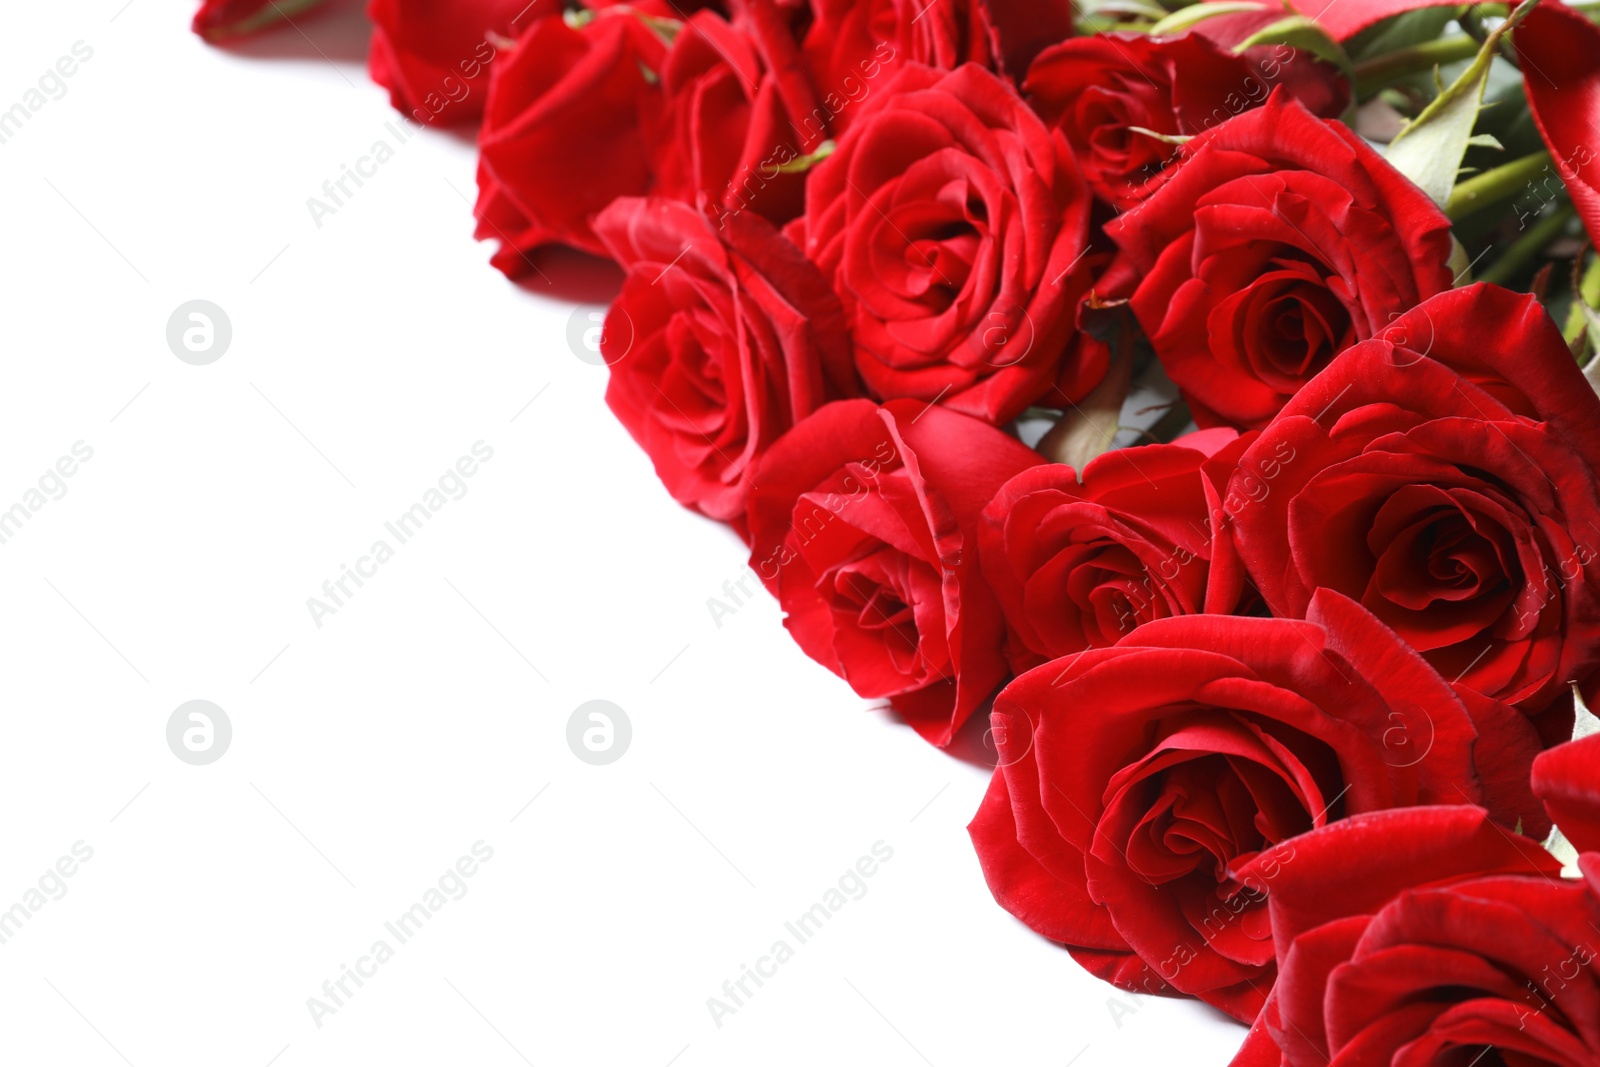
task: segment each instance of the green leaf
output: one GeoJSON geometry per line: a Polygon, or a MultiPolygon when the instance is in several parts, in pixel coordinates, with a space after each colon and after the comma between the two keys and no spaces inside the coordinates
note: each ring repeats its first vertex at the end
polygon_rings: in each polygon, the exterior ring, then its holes
{"type": "MultiPolygon", "coordinates": [[[[1591,353],[1600,352],[1600,255],[1591,260],[1580,277],[1576,277],[1576,263],[1573,302],[1563,333],[1570,345],[1576,346],[1587,336],[1587,348],[1591,353]]],[[[1586,365],[1585,372],[1592,385],[1600,372],[1600,357],[1592,357],[1586,365]]]]}
{"type": "Polygon", "coordinates": [[[1501,39],[1535,5],[1523,4],[1504,22],[1488,35],[1476,58],[1462,75],[1431,102],[1388,146],[1386,159],[1421,188],[1442,207],[1448,203],[1481,106],[1492,62],[1498,51],[1501,39]]]}
{"type": "Polygon", "coordinates": [[[1452,271],[1455,286],[1470,285],[1472,281],[1471,276],[1472,263],[1469,259],[1465,248],[1457,238],[1452,234],[1451,238],[1452,252],[1447,264],[1448,268],[1452,271]]]}
{"type": "Polygon", "coordinates": [[[1447,7],[1435,7],[1414,10],[1385,21],[1363,32],[1347,43],[1350,52],[1356,59],[1365,59],[1384,55],[1437,39],[1455,18],[1457,10],[1447,7]]]}
{"type": "Polygon", "coordinates": [[[1302,15],[1292,15],[1270,25],[1252,35],[1233,48],[1234,54],[1240,54],[1252,47],[1267,44],[1284,44],[1312,54],[1337,66],[1347,78],[1354,79],[1352,63],[1344,48],[1336,41],[1315,21],[1302,15]]]}
{"type": "Polygon", "coordinates": [[[1208,0],[1182,8],[1163,18],[1150,28],[1149,33],[1154,36],[1174,34],[1181,32],[1211,17],[1241,12],[1257,12],[1261,10],[1261,4],[1236,0],[1208,0]]]}

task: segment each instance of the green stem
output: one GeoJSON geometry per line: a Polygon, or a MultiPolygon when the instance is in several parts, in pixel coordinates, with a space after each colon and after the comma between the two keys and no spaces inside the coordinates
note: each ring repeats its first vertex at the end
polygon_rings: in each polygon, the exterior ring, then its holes
{"type": "Polygon", "coordinates": [[[1446,208],[1446,214],[1453,219],[1459,219],[1476,211],[1517,195],[1548,169],[1552,157],[1548,151],[1541,151],[1468,178],[1455,186],[1446,208]]]}
{"type": "Polygon", "coordinates": [[[1563,234],[1576,213],[1571,204],[1566,204],[1539,220],[1484,272],[1478,280],[1505,286],[1526,268],[1553,241],[1563,234]]]}
{"type": "Polygon", "coordinates": [[[1425,42],[1354,64],[1355,88],[1357,99],[1369,97],[1402,77],[1433,70],[1436,66],[1469,59],[1476,55],[1480,47],[1478,42],[1466,34],[1461,34],[1425,42]]]}

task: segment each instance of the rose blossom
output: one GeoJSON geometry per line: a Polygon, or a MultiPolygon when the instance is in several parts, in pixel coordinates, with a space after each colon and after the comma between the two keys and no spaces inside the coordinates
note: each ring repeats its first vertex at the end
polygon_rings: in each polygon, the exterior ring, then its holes
{"type": "Polygon", "coordinates": [[[1062,138],[1049,132],[1005,80],[971,63],[949,73],[912,64],[867,98],[835,152],[813,170],[807,183],[802,245],[842,296],[853,329],[856,366],[870,393],[883,400],[904,397],[935,402],[994,423],[1005,423],[1070,379],[1078,400],[1086,390],[1070,357],[1078,299],[1088,280],[1083,267],[1090,197],[1062,138]]]}
{"type": "Polygon", "coordinates": [[[1265,84],[1255,77],[1250,63],[1195,34],[1167,37],[1119,33],[1069,39],[1044,51],[1035,59],[1022,88],[1045,122],[1064,133],[1094,194],[1123,209],[1139,203],[1139,189],[1177,154],[1171,142],[1154,135],[1193,136],[1266,99],[1265,84]],[[1251,86],[1261,86],[1259,99],[1252,101],[1245,94],[1251,86]]]}
{"type": "Polygon", "coordinates": [[[1600,736],[1547,752],[1534,766],[1535,789],[1571,799],[1571,806],[1550,808],[1581,850],[1578,879],[1559,879],[1560,862],[1490,822],[1485,812],[1472,807],[1425,807],[1377,813],[1315,831],[1263,853],[1241,875],[1250,878],[1271,867],[1270,914],[1280,972],[1277,985],[1234,1063],[1235,1067],[1324,1067],[1329,1063],[1436,1064],[1473,1062],[1584,1065],[1600,1062],[1600,812],[1600,736]]]}
{"type": "Polygon", "coordinates": [[[1241,558],[1273,614],[1298,617],[1321,587],[1358,599],[1451,680],[1535,716],[1551,713],[1542,728],[1553,740],[1566,736],[1571,726],[1570,682],[1579,682],[1590,693],[1600,658],[1600,508],[1595,471],[1600,468],[1600,401],[1584,381],[1555,325],[1535,299],[1481,284],[1440,295],[1396,320],[1380,337],[1349,349],[1295,397],[1244,455],[1226,503],[1241,558]]]}
{"type": "Polygon", "coordinates": [[[857,393],[840,304],[814,266],[784,237],[757,216],[738,216],[720,230],[693,208],[670,200],[621,198],[598,217],[594,226],[609,253],[625,268],[628,277],[607,321],[601,348],[611,370],[606,402],[653,462],[673,498],[712,517],[741,525],[755,466],[774,441],[828,399],[857,393]]]}
{"type": "Polygon", "coordinates": [[[620,196],[643,195],[649,191],[648,139],[660,115],[659,70],[666,53],[667,43],[641,10],[621,5],[603,10],[576,27],[560,17],[537,20],[493,66],[480,141],[478,238],[502,241],[493,263],[510,275],[526,270],[525,254],[545,243],[562,243],[599,255],[605,252],[591,227],[592,217],[620,196]]]}
{"type": "Polygon", "coordinates": [[[1124,254],[1109,288],[1130,293],[1132,308],[1169,376],[1179,386],[1201,426],[1260,427],[1340,351],[1383,330],[1394,317],[1451,286],[1449,221],[1431,200],[1341,123],[1320,120],[1278,90],[1264,107],[1238,115],[1185,143],[1177,164],[1158,175],[1142,202],[1106,227],[1124,254]]]}
{"type": "Polygon", "coordinates": [[[1083,967],[1127,990],[1195,995],[1244,1021],[1255,1017],[1272,983],[1275,963],[1261,882],[1235,873],[1265,848],[1353,814],[1415,804],[1489,802],[1509,823],[1536,818],[1537,805],[1527,791],[1527,770],[1540,744],[1527,722],[1497,706],[1464,704],[1426,663],[1359,605],[1326,589],[1315,596],[1307,621],[1203,615],[1159,619],[1141,626],[1112,648],[1091,650],[1037,667],[1008,685],[994,703],[993,721],[1001,763],[970,831],[991,890],[1002,905],[1043,935],[1064,943],[1083,967]],[[1494,767],[1474,762],[1474,744],[1494,755],[1494,767]]]}
{"type": "Polygon", "coordinates": [[[785,625],[807,655],[840,675],[864,698],[885,698],[926,740],[942,746],[1007,677],[1000,610],[978,569],[975,529],[980,512],[1005,481],[1043,458],[993,426],[950,410],[905,399],[880,406],[866,400],[844,400],[824,406],[777,441],[760,464],[748,501],[752,567],[784,607],[785,625]]]}
{"type": "MultiPolygon", "coordinates": [[[[1137,626],[1154,619],[1209,610],[1225,613],[1235,606],[1222,592],[1238,584],[1227,580],[1209,584],[1220,499],[1218,487],[1203,473],[1208,457],[1237,439],[1232,431],[1221,429],[1199,432],[1169,443],[1114,450],[1093,459],[1080,474],[1068,465],[1052,464],[1031,468],[1009,481],[984,511],[979,529],[980,561],[1007,619],[1010,658],[1015,668],[1023,671],[1060,656],[1114,644],[1137,626]]],[[[1217,565],[1226,566],[1232,558],[1224,554],[1217,565]]]]}

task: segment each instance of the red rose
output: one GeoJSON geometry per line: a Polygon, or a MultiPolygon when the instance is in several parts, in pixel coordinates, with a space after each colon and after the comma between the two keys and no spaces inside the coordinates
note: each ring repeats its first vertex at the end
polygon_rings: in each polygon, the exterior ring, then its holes
{"type": "Polygon", "coordinates": [[[1046,122],[1064,133],[1093,192],[1121,209],[1139,203],[1138,190],[1173,159],[1177,152],[1171,143],[1152,135],[1193,136],[1265,101],[1269,89],[1244,58],[1230,54],[1201,36],[1154,37],[1133,33],[1115,33],[1067,40],[1041,52],[1029,70],[1023,89],[1046,122]]]}
{"type": "Polygon", "coordinates": [[[1341,123],[1321,121],[1277,90],[1264,107],[1238,116],[1184,144],[1179,162],[1158,176],[1143,203],[1112,222],[1106,230],[1123,251],[1119,283],[1132,291],[1132,308],[1171,378],[1181,388],[1199,424],[1259,427],[1341,350],[1383,330],[1395,316],[1451,286],[1449,222],[1430,199],[1341,123]]]}
{"type": "Polygon", "coordinates": [[[212,42],[250,33],[318,6],[324,0],[204,0],[191,23],[191,30],[212,42]]]}
{"type": "Polygon", "coordinates": [[[738,216],[720,231],[695,209],[669,200],[622,198],[599,216],[594,226],[609,253],[627,270],[627,279],[608,319],[601,348],[611,370],[606,402],[653,462],[672,497],[715,518],[742,526],[746,499],[757,462],[773,442],[827,400],[856,391],[839,302],[815,268],[789,241],[757,216],[738,216]]]}
{"type": "Polygon", "coordinates": [[[478,238],[502,241],[494,265],[513,276],[525,269],[524,254],[545,243],[563,243],[600,255],[605,251],[591,229],[591,218],[619,196],[644,195],[650,188],[647,137],[660,113],[659,71],[667,49],[666,41],[641,11],[617,5],[575,26],[558,17],[535,21],[510,52],[493,64],[480,144],[478,238]]]}
{"type": "Polygon", "coordinates": [[[804,54],[832,132],[839,136],[847,130],[860,103],[878,87],[876,83],[909,62],[949,71],[969,61],[993,69],[998,65],[999,45],[984,0],[942,0],[934,5],[908,0],[812,0],[814,20],[804,36],[804,54]]]}
{"type": "Polygon", "coordinates": [[[1001,763],[970,831],[991,890],[1001,904],[1043,935],[1064,943],[1081,965],[1127,990],[1194,995],[1245,1021],[1256,1015],[1270,986],[1275,966],[1261,881],[1234,874],[1265,848],[1352,814],[1422,803],[1475,803],[1486,790],[1473,746],[1518,759],[1493,769],[1497,808],[1511,821],[1535,816],[1525,782],[1538,741],[1520,717],[1492,712],[1479,723],[1446,682],[1378,621],[1346,598],[1325,590],[1316,596],[1307,622],[1197,614],[1148,622],[1110,649],[1094,649],[1035,668],[1006,687],[994,703],[993,722],[1001,763]]]}
{"type": "Polygon", "coordinates": [[[1262,854],[1242,876],[1258,878],[1261,867],[1271,866],[1270,911],[1280,970],[1278,983],[1237,1058],[1234,1067],[1325,1067],[1329,1064],[1532,1064],[1591,1065],[1600,1062],[1600,977],[1594,964],[1600,949],[1600,854],[1589,853],[1579,861],[1584,879],[1560,879],[1558,861],[1491,823],[1479,808],[1414,808],[1378,813],[1320,829],[1262,854]]]}
{"type": "MultiPolygon", "coordinates": [[[[1010,661],[1019,672],[1068,654],[1116,643],[1135,627],[1157,618],[1233,608],[1207,595],[1221,493],[1201,472],[1208,456],[1237,438],[1230,430],[1210,430],[1165,443],[1110,451],[1087,463],[1081,477],[1070,465],[1050,464],[1029,469],[1008,482],[984,511],[979,529],[980,559],[985,575],[999,599],[1007,621],[1010,661]]],[[[1225,581],[1216,584],[1218,592],[1231,585],[1225,581]]]]}
{"type": "Polygon", "coordinates": [[[1441,295],[1396,320],[1380,337],[1347,351],[1296,396],[1244,455],[1226,501],[1239,553],[1273,614],[1298,616],[1324,586],[1357,599],[1420,652],[1448,679],[1535,716],[1552,709],[1547,736],[1570,737],[1570,681],[1591,685],[1600,657],[1600,402],[1582,378],[1556,327],[1535,299],[1477,284],[1441,295]]]}
{"type": "Polygon", "coordinates": [[[1062,355],[1070,350],[1078,296],[1088,281],[1079,261],[1085,252],[1090,197],[1063,141],[1049,132],[1008,83],[970,63],[950,73],[910,64],[865,100],[835,152],[812,172],[807,185],[804,246],[840,294],[852,323],[857,369],[874,397],[924,399],[996,423],[1007,422],[1077,371],[1062,355]]]}
{"type": "MultiPolygon", "coordinates": [[[[799,122],[791,117],[783,83],[762,59],[761,41],[712,11],[695,14],[678,32],[660,71],[664,113],[658,130],[653,134],[650,161],[655,180],[654,193],[697,205],[702,195],[709,199],[708,210],[721,218],[750,209],[777,223],[787,222],[803,211],[805,174],[784,168],[815,148],[826,133],[821,121],[799,122]]],[[[801,74],[801,87],[787,94],[809,102],[811,90],[801,74]]]]}
{"type": "Polygon", "coordinates": [[[477,121],[483,112],[489,69],[507,40],[539,20],[562,16],[562,5],[556,0],[405,0],[370,0],[367,12],[374,25],[369,55],[369,72],[374,82],[390,90],[392,106],[421,123],[460,125],[477,121]]]}
{"type": "Polygon", "coordinates": [[[772,447],[759,467],[748,505],[753,567],[786,611],[785,625],[807,654],[842,677],[864,698],[886,698],[926,740],[942,746],[1006,678],[1001,612],[978,570],[974,531],[981,511],[1002,483],[1042,458],[992,426],[948,410],[902,399],[879,407],[864,399],[831,403],[800,423],[772,447]]]}

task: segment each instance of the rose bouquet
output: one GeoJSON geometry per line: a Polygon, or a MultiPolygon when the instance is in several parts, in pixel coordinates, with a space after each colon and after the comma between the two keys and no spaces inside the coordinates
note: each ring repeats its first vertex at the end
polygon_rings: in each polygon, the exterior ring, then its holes
{"type": "MultiPolygon", "coordinates": [[[[735,529],[803,651],[941,747],[987,716],[997,769],[970,833],[995,900],[1095,974],[1129,991],[1198,997],[1252,1026],[1239,1063],[1600,1064],[1600,746],[1578,714],[1600,685],[1600,263],[1589,241],[1600,234],[1600,7],[1554,0],[1444,7],[1421,0],[1166,2],[1162,0],[765,0],[609,2],[372,0],[371,74],[415,122],[479,126],[478,232],[507,276],[532,271],[555,243],[614,260],[625,274],[600,346],[611,373],[607,401],[677,501],[735,529]]],[[[194,25],[213,39],[295,17],[307,4],[209,0],[194,25]]]]}

